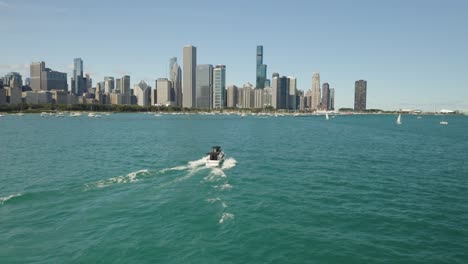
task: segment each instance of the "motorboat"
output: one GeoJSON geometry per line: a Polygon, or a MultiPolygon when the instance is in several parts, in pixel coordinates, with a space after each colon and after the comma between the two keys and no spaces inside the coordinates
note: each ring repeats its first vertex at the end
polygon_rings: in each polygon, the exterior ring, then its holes
{"type": "Polygon", "coordinates": [[[81,113],[72,113],[71,112],[70,117],[76,117],[81,116],[81,113]]]}
{"type": "Polygon", "coordinates": [[[216,167],[220,165],[224,160],[225,155],[220,146],[213,146],[212,149],[212,151],[208,153],[207,154],[205,165],[208,167],[216,167]]]}
{"type": "Polygon", "coordinates": [[[440,124],[443,125],[448,125],[448,122],[446,121],[441,121],[440,124]]]}

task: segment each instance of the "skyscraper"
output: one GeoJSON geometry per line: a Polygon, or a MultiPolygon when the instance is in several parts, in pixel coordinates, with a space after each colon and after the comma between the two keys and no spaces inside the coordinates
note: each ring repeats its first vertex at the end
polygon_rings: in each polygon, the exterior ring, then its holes
{"type": "Polygon", "coordinates": [[[72,87],[71,92],[76,95],[82,95],[86,90],[86,80],[83,75],[83,62],[81,58],[75,58],[74,61],[74,67],[72,81],[72,87]]]}
{"type": "Polygon", "coordinates": [[[32,90],[49,90],[53,89],[60,90],[68,90],[67,79],[67,74],[65,73],[54,71],[50,69],[45,67],[45,62],[35,62],[30,65],[31,86],[32,90]]]}
{"type": "Polygon", "coordinates": [[[276,109],[288,109],[289,90],[288,87],[289,82],[288,78],[284,76],[280,77],[275,76],[272,81],[272,107],[276,109]]]}
{"type": "Polygon", "coordinates": [[[156,88],[157,94],[156,99],[157,97],[157,104],[162,105],[171,105],[172,103],[171,98],[172,82],[166,78],[158,78],[156,82],[156,88]]]}
{"type": "Polygon", "coordinates": [[[213,107],[213,66],[210,64],[205,64],[201,65],[197,65],[197,69],[196,74],[197,75],[196,82],[196,108],[202,108],[209,109],[213,107]]]}
{"type": "Polygon", "coordinates": [[[183,48],[183,84],[182,82],[183,88],[183,95],[182,106],[187,108],[191,108],[196,106],[196,67],[197,63],[196,52],[196,47],[188,45],[183,48]]]}
{"type": "Polygon", "coordinates": [[[330,90],[329,83],[325,82],[322,86],[322,98],[321,105],[322,109],[327,111],[330,110],[329,102],[330,96],[330,90]]]}
{"type": "Polygon", "coordinates": [[[292,110],[296,110],[297,106],[297,79],[294,77],[290,77],[292,76],[288,77],[288,109],[292,110]]]}
{"type": "Polygon", "coordinates": [[[114,77],[105,77],[104,80],[104,93],[111,93],[114,89],[114,77]]]}
{"type": "Polygon", "coordinates": [[[335,100],[335,90],[336,89],[332,88],[330,90],[330,98],[329,103],[330,101],[329,108],[331,110],[335,110],[334,104],[335,100]]]}
{"type": "Polygon", "coordinates": [[[177,62],[177,58],[174,57],[170,59],[170,80],[172,81],[173,87],[173,92],[171,93],[173,96],[172,101],[174,101],[174,105],[178,107],[182,107],[182,74],[181,69],[177,62]]]}
{"type": "Polygon", "coordinates": [[[144,81],[141,81],[140,83],[134,86],[134,96],[135,94],[137,100],[137,104],[140,106],[150,106],[151,104],[151,87],[147,85],[148,84],[144,81]]]}
{"type": "Polygon", "coordinates": [[[20,73],[16,72],[11,72],[7,74],[3,77],[3,85],[9,87],[11,87],[11,83],[14,79],[21,87],[23,84],[22,77],[20,73]]]}
{"type": "Polygon", "coordinates": [[[312,91],[311,108],[312,110],[316,110],[319,109],[321,99],[320,90],[320,74],[315,72],[313,73],[312,86],[312,91]]]}
{"type": "Polygon", "coordinates": [[[224,108],[225,104],[225,100],[226,80],[226,69],[225,65],[216,65],[213,69],[213,108],[215,109],[219,109],[224,108]]]}
{"type": "Polygon", "coordinates": [[[45,87],[42,89],[42,72],[45,71],[45,62],[33,62],[30,67],[30,73],[31,85],[31,89],[34,90],[46,90],[45,87]]]}
{"type": "Polygon", "coordinates": [[[263,47],[262,45],[258,45],[256,51],[256,88],[258,88],[262,89],[265,87],[267,71],[267,65],[263,64],[263,47]]]}
{"type": "Polygon", "coordinates": [[[126,75],[121,78],[120,91],[120,93],[124,95],[129,95],[131,94],[130,89],[130,76],[126,75]]]}
{"type": "Polygon", "coordinates": [[[359,80],[355,82],[355,92],[354,107],[354,111],[356,112],[365,111],[366,109],[366,105],[367,85],[367,81],[363,80],[359,80]]]}
{"type": "Polygon", "coordinates": [[[237,86],[233,85],[231,85],[227,87],[227,107],[229,108],[233,108],[237,107],[238,103],[238,90],[237,86]]]}

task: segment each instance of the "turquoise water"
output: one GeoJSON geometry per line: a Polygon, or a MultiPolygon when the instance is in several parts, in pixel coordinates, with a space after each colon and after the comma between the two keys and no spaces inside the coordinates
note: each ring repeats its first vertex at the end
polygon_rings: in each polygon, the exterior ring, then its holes
{"type": "Polygon", "coordinates": [[[326,121],[323,117],[255,117],[184,115],[164,115],[160,117],[144,114],[114,114],[97,120],[83,116],[76,118],[43,118],[33,114],[22,116],[6,116],[0,118],[0,263],[468,263],[468,117],[448,116],[449,126],[439,125],[440,116],[403,116],[403,125],[397,126],[393,115],[341,116],[326,121]],[[228,158],[220,169],[206,169],[201,159],[211,146],[222,145],[228,158]]]}

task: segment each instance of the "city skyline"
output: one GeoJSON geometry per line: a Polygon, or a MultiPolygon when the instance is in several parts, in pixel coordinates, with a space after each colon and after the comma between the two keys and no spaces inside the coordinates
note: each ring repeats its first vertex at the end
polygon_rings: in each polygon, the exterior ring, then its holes
{"type": "Polygon", "coordinates": [[[336,107],[353,107],[354,81],[361,79],[368,80],[370,88],[367,96],[368,108],[394,109],[405,108],[432,110],[438,108],[467,109],[468,79],[467,51],[464,47],[468,44],[466,22],[463,11],[468,7],[467,1],[455,1],[440,3],[433,1],[422,1],[383,3],[368,1],[328,3],[324,1],[296,1],[292,7],[295,14],[288,19],[269,20],[268,16],[281,9],[281,5],[275,4],[253,3],[249,9],[238,3],[224,3],[220,6],[208,1],[196,4],[188,2],[181,6],[171,3],[153,3],[144,1],[131,5],[106,1],[93,2],[92,9],[84,8],[92,2],[86,1],[76,8],[86,10],[86,19],[77,20],[67,14],[75,7],[66,2],[52,0],[47,2],[2,0],[0,5],[2,32],[9,39],[3,43],[6,53],[2,55],[0,74],[4,75],[12,71],[21,73],[25,80],[29,71],[28,65],[34,61],[46,61],[50,68],[67,73],[68,78],[73,76],[73,58],[82,58],[84,62],[84,72],[89,74],[94,81],[102,80],[104,76],[132,75],[132,86],[142,80],[152,85],[160,77],[169,77],[168,59],[175,56],[182,60],[181,47],[188,44],[197,46],[198,64],[223,64],[227,66],[226,85],[240,86],[249,82],[255,84],[254,46],[263,45],[263,63],[268,66],[267,79],[274,72],[297,77],[297,89],[305,92],[312,87],[312,72],[320,72],[322,82],[328,82],[330,87],[337,88],[336,107]],[[240,12],[245,17],[268,21],[268,26],[260,33],[256,27],[248,27],[248,20],[230,23],[240,12]],[[118,21],[111,19],[101,11],[105,9],[109,14],[128,10],[127,16],[118,21]],[[84,29],[74,33],[81,41],[71,41],[66,38],[71,27],[84,29]],[[292,32],[295,36],[294,40],[287,38],[283,40],[277,37],[276,31],[292,32]],[[104,33],[117,35],[112,45],[100,40],[104,33]],[[215,23],[195,19],[216,14],[222,19],[215,23]],[[155,21],[138,18],[155,12],[159,14],[155,21]],[[30,25],[37,23],[42,27],[41,33],[30,31],[30,25]],[[189,21],[193,22],[193,29],[189,32],[182,30],[189,21]],[[128,37],[124,39],[118,37],[121,32],[120,27],[128,31],[128,37]],[[221,7],[232,11],[226,16],[220,16],[219,11],[221,7]],[[150,35],[155,30],[166,36],[164,39],[150,35]],[[143,34],[148,41],[138,42],[133,40],[143,34]],[[307,11],[312,8],[317,11],[313,17],[309,17],[307,11]],[[215,39],[210,30],[215,30],[220,37],[215,39]],[[325,41],[310,41],[318,36],[325,41]],[[430,76],[443,76],[438,79],[430,76]],[[263,12],[254,12],[260,8],[263,12]]]}

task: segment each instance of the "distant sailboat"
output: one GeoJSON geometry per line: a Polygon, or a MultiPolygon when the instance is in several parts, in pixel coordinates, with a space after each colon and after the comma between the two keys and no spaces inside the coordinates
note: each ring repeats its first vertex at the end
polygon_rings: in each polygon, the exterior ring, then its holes
{"type": "Polygon", "coordinates": [[[401,119],[401,114],[399,114],[397,119],[396,122],[397,125],[401,125],[402,124],[401,119]]]}
{"type": "Polygon", "coordinates": [[[329,120],[329,117],[327,112],[326,115],[326,120],[329,120]]]}

